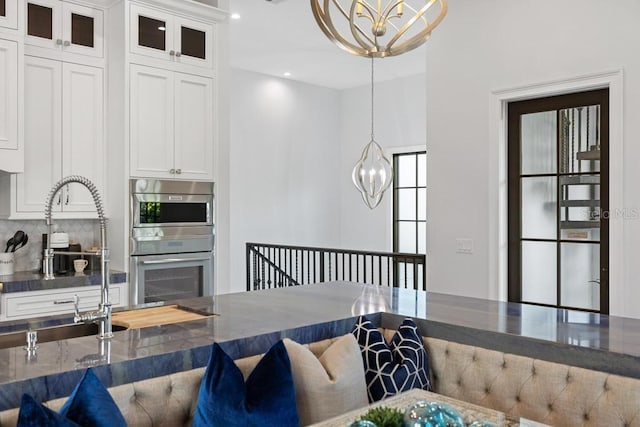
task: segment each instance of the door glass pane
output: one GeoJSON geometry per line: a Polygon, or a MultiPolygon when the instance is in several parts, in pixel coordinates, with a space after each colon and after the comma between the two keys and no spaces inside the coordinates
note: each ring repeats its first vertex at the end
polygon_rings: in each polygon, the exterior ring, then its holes
{"type": "Polygon", "coordinates": [[[202,59],[206,59],[206,41],[205,37],[206,35],[204,31],[197,30],[182,26],[181,29],[181,54],[202,59]]]}
{"type": "Polygon", "coordinates": [[[418,220],[422,220],[422,221],[426,220],[426,189],[424,188],[420,188],[417,190],[418,194],[418,220]]]}
{"type": "Polygon", "coordinates": [[[49,39],[52,39],[53,10],[51,8],[35,4],[29,3],[27,13],[28,14],[27,21],[27,31],[28,35],[38,37],[49,39]]]}
{"type": "Polygon", "coordinates": [[[600,275],[599,268],[600,262],[599,255],[600,249],[598,244],[580,243],[561,243],[561,305],[566,306],[594,310],[599,310],[600,300],[599,302],[600,292],[599,285],[600,275]]]}
{"type": "Polygon", "coordinates": [[[426,154],[419,154],[418,157],[418,186],[424,187],[426,186],[427,178],[427,167],[426,154]]]}
{"type": "Polygon", "coordinates": [[[561,187],[560,214],[561,212],[561,239],[599,241],[600,237],[600,188],[598,175],[576,175],[574,176],[564,176],[560,177],[561,187]]]}
{"type": "Polygon", "coordinates": [[[399,234],[398,251],[404,253],[416,253],[416,231],[417,231],[415,222],[398,222],[397,225],[399,234]]]}
{"type": "Polygon", "coordinates": [[[0,16],[6,16],[6,0],[0,0],[0,16]]]}
{"type": "Polygon", "coordinates": [[[580,107],[560,110],[560,153],[561,157],[560,166],[562,173],[592,172],[596,172],[600,171],[600,158],[601,154],[599,122],[600,116],[600,106],[598,105],[580,107]]]}
{"type": "Polygon", "coordinates": [[[397,187],[416,187],[416,157],[413,155],[400,155],[396,157],[398,159],[396,170],[397,175],[397,187]]]}
{"type": "Polygon", "coordinates": [[[532,177],[530,178],[522,178],[521,182],[522,188],[522,237],[525,238],[557,239],[557,196],[556,177],[532,177]]]}
{"type": "Polygon", "coordinates": [[[422,254],[426,254],[426,223],[424,222],[418,222],[418,234],[417,238],[418,242],[418,249],[417,253],[422,254]]]}
{"type": "Polygon", "coordinates": [[[397,208],[399,210],[397,211],[399,220],[416,220],[416,189],[397,189],[399,201],[397,208]]]}
{"type": "Polygon", "coordinates": [[[71,22],[71,39],[72,44],[90,47],[94,47],[94,18],[78,14],[72,13],[71,22]]]}
{"type": "Polygon", "coordinates": [[[147,47],[164,51],[166,48],[166,24],[164,21],[151,18],[142,15],[138,15],[138,45],[147,47]]]}
{"type": "Polygon", "coordinates": [[[537,113],[525,114],[521,116],[521,154],[522,174],[534,174],[555,173],[557,169],[557,132],[556,128],[557,116],[556,111],[547,111],[537,113]]]}
{"type": "Polygon", "coordinates": [[[555,305],[557,300],[556,291],[557,276],[556,273],[557,263],[556,246],[556,242],[528,242],[524,241],[521,246],[522,254],[522,298],[523,302],[528,302],[555,305]]]}

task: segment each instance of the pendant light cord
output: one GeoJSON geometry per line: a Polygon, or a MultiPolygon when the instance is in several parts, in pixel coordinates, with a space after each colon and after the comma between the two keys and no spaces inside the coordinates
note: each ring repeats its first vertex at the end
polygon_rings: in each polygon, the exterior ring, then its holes
{"type": "Polygon", "coordinates": [[[373,142],[374,138],[374,57],[371,57],[371,139],[373,142]]]}

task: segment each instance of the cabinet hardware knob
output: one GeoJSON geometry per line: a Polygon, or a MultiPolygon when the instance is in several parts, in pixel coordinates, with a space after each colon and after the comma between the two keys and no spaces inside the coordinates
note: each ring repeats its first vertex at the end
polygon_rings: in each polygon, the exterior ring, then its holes
{"type": "Polygon", "coordinates": [[[181,174],[182,173],[181,169],[176,169],[176,174],[181,174]]]}
{"type": "Polygon", "coordinates": [[[59,206],[60,204],[61,206],[61,202],[62,194],[59,193],[58,195],[58,199],[56,204],[59,206]]]}
{"type": "Polygon", "coordinates": [[[66,198],[65,205],[69,205],[70,198],[69,197],[69,186],[67,186],[66,191],[66,198]]]}
{"type": "Polygon", "coordinates": [[[174,56],[176,54],[174,50],[170,50],[169,54],[170,56],[174,56]]]}
{"type": "Polygon", "coordinates": [[[62,45],[63,43],[62,39],[56,39],[55,43],[57,44],[55,45],[62,45]]]}
{"type": "Polygon", "coordinates": [[[71,45],[71,42],[69,41],[64,41],[63,44],[66,48],[67,47],[71,45]]]}
{"type": "Polygon", "coordinates": [[[176,52],[176,57],[181,57],[181,52],[176,52]]]}
{"type": "Polygon", "coordinates": [[[170,175],[171,174],[175,174],[176,172],[176,170],[172,168],[172,169],[169,170],[170,175]]]}

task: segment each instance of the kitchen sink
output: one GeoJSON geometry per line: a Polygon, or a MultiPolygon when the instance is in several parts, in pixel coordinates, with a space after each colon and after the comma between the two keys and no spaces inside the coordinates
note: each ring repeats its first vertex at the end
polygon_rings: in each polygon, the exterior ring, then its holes
{"type": "MultiPolygon", "coordinates": [[[[43,343],[98,334],[98,324],[71,324],[54,327],[44,328],[37,330],[37,340],[38,344],[43,343]]],[[[26,331],[20,331],[4,334],[0,334],[0,349],[26,346],[26,331]]],[[[113,332],[125,330],[129,328],[119,325],[112,325],[113,332]]]]}

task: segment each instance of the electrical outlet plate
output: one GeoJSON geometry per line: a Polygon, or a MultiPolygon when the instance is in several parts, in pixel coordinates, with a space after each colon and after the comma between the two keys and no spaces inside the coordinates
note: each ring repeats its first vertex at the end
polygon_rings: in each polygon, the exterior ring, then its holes
{"type": "Polygon", "coordinates": [[[473,241],[472,239],[464,238],[457,238],[456,241],[456,253],[465,254],[472,254],[473,252],[473,241]]]}

